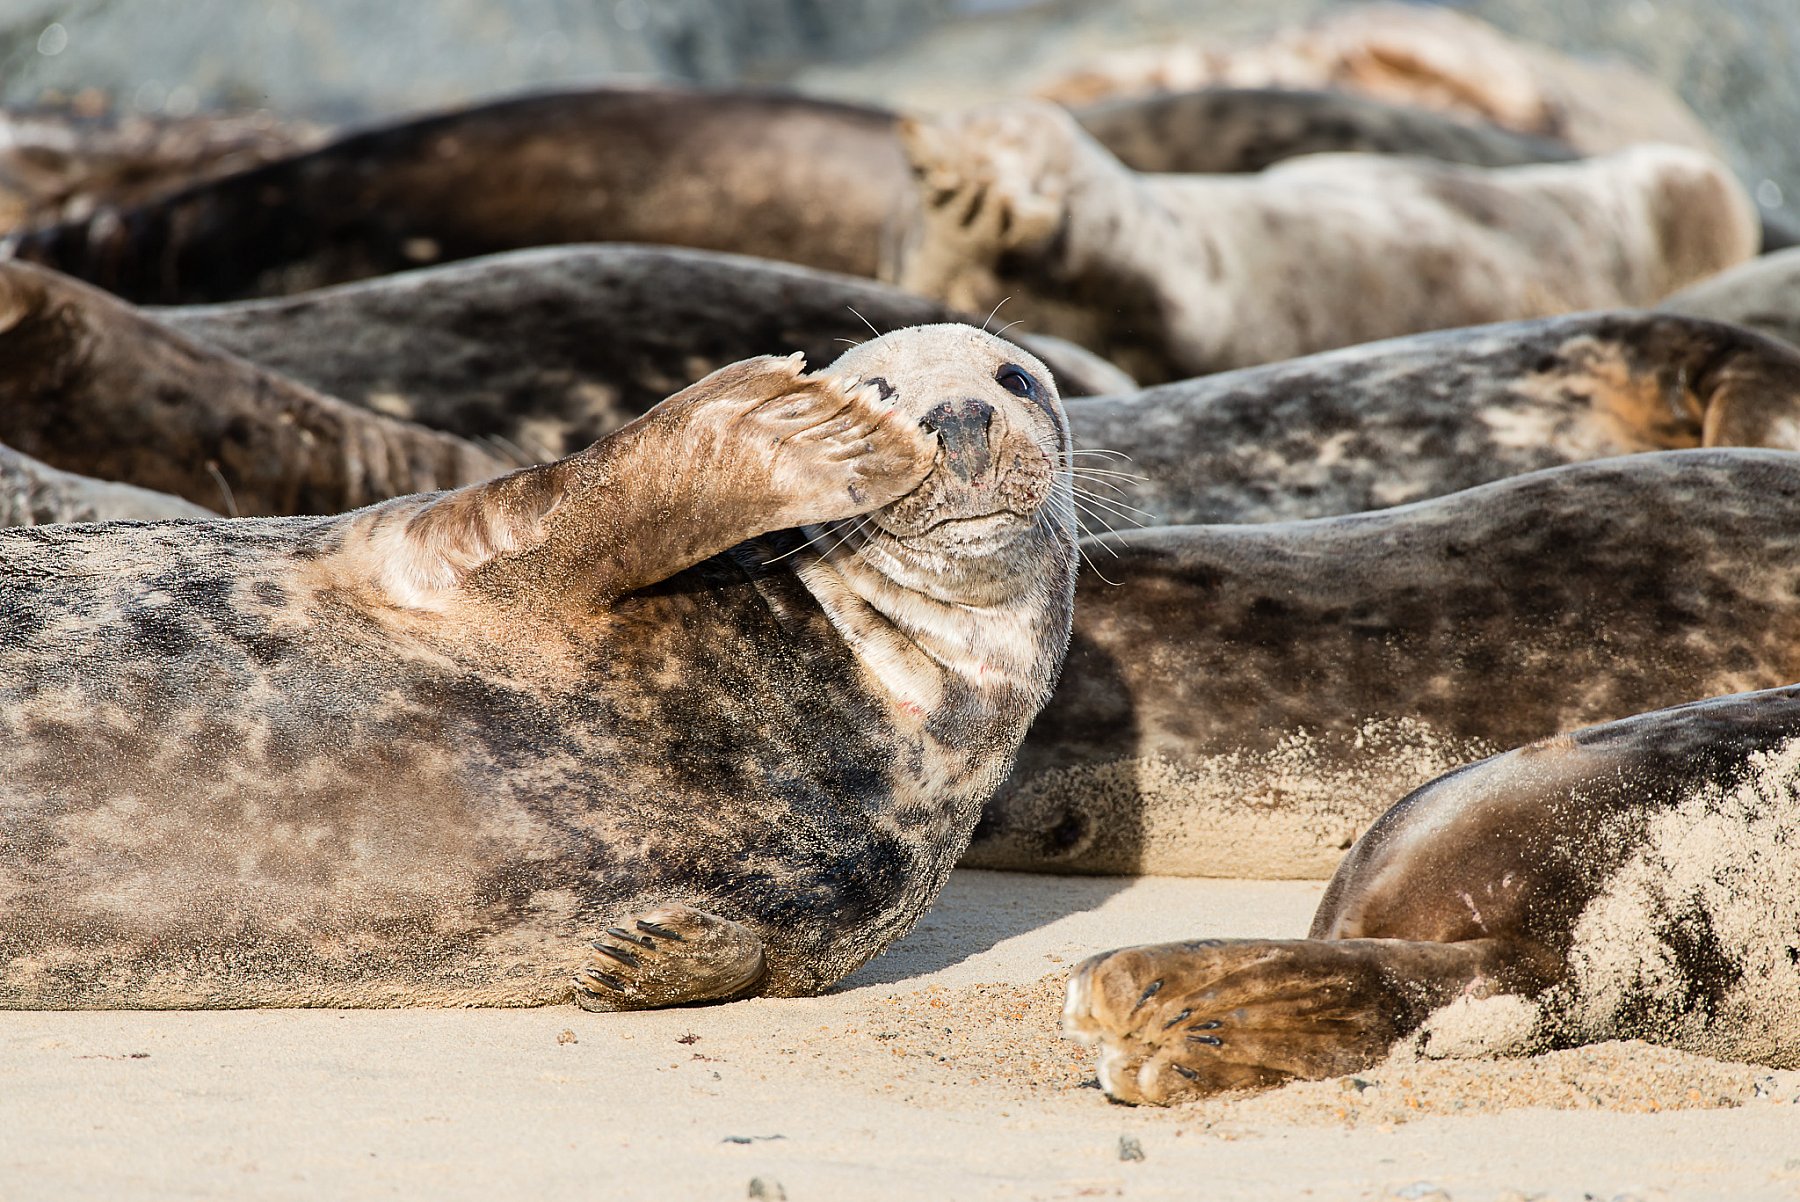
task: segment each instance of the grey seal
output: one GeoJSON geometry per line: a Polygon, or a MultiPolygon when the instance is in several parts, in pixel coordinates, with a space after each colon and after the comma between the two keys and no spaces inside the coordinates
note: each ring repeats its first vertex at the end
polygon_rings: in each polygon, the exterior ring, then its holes
{"type": "Polygon", "coordinates": [[[1252,176],[1145,175],[1127,169],[1062,110],[1045,103],[1015,102],[943,117],[903,121],[901,131],[919,188],[921,205],[889,276],[908,289],[978,313],[1011,296],[1008,312],[1034,330],[1066,337],[1101,353],[1141,381],[1155,383],[1418,331],[1591,309],[1645,305],[1755,254],[1760,231],[1753,204],[1723,163],[1697,150],[1645,145],[1585,161],[1492,169],[1354,154],[1303,156],[1252,176]]]}
{"type": "Polygon", "coordinates": [[[1800,455],[1768,450],[1711,449],[1640,454],[1555,468],[1376,513],[1257,525],[1161,527],[1087,541],[1071,647],[1060,683],[977,831],[967,861],[977,866],[1059,871],[1322,878],[1393,799],[1468,760],[1567,730],[1708,696],[1780,686],[1800,677],[1800,455]]]}
{"type": "Polygon", "coordinates": [[[601,1010],[822,990],[903,934],[933,900],[1054,678],[1067,637],[1074,578],[1064,420],[1044,365],[970,326],[900,331],[865,345],[833,375],[806,375],[799,357],[754,359],[720,370],[578,455],[454,491],[408,496],[337,517],[34,527],[0,531],[0,929],[0,1004],[16,1007],[530,1004],[575,1000],[601,1010]]]}

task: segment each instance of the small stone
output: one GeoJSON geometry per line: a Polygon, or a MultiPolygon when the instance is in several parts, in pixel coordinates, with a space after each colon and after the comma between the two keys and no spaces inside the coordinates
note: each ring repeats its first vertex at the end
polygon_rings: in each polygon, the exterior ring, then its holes
{"type": "Polygon", "coordinates": [[[1121,1135],[1118,1142],[1118,1159],[1123,1162],[1141,1162],[1146,1158],[1140,1141],[1132,1135],[1121,1135]]]}
{"type": "Polygon", "coordinates": [[[786,1202],[787,1195],[779,1182],[772,1178],[755,1177],[750,1180],[747,1195],[749,1199],[765,1200],[763,1202],[786,1202]]]}
{"type": "Polygon", "coordinates": [[[1433,1183],[1426,1181],[1419,1181],[1389,1190],[1382,1202],[1451,1202],[1451,1196],[1445,1190],[1433,1183]]]}
{"type": "Polygon", "coordinates": [[[564,1029],[557,1034],[556,1040],[559,1045],[567,1045],[579,1043],[575,1032],[571,1029],[564,1029]]]}

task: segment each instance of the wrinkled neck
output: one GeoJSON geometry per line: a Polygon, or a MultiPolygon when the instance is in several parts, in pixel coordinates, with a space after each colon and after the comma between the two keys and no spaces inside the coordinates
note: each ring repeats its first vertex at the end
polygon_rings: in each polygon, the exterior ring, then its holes
{"type": "Polygon", "coordinates": [[[1011,695],[1034,711],[1047,696],[1068,637],[1073,587],[1073,546],[1046,517],[1019,542],[982,556],[953,556],[918,551],[892,536],[878,535],[805,559],[795,571],[860,659],[897,698],[931,711],[952,688],[1011,695]]]}

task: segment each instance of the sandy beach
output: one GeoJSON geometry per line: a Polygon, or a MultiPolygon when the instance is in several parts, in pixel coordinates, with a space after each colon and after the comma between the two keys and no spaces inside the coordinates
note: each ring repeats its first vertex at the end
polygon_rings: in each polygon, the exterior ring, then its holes
{"type": "Polygon", "coordinates": [[[1089,1197],[1259,1199],[1800,1199],[1800,1074],[1718,1062],[1641,1045],[1611,1044],[1519,1061],[1392,1064],[1349,1078],[1160,1111],[1110,1105],[1095,1086],[1089,1056],[1055,1032],[1064,972],[1084,955],[1116,945],[1202,935],[1302,935],[1323,884],[1177,879],[1060,878],[963,871],[910,937],[827,997],[612,1017],[561,1007],[530,1011],[254,1011],[211,1013],[16,1013],[0,1015],[0,1202],[71,1198],[308,1198],[1053,1199],[1089,1197]]]}

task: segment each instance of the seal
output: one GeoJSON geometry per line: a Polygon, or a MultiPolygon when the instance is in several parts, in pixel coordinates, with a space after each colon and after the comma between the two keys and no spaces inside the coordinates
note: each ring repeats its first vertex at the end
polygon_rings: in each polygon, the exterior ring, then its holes
{"type": "Polygon", "coordinates": [[[1489,123],[1527,135],[1556,139],[1584,153],[1607,153],[1645,142],[1673,143],[1715,154],[1720,150],[1697,115],[1666,85],[1617,61],[1572,58],[1539,45],[1510,38],[1491,25],[1463,13],[1403,3],[1375,3],[1337,9],[1257,43],[1181,43],[1111,55],[1042,89],[1039,94],[1071,105],[1088,104],[1103,98],[1225,85],[1333,90],[1489,123]]]}
{"type": "MultiPolygon", "coordinates": [[[[810,363],[827,363],[874,332],[958,320],[984,321],[869,280],[749,257],[671,247],[602,245],[518,251],[277,299],[148,311],[145,316],[335,397],[478,441],[520,448],[532,459],[554,459],[611,432],[678,388],[721,366],[761,352],[802,352],[810,363]]],[[[1016,334],[1012,337],[1050,367],[1063,397],[1133,390],[1130,378],[1078,346],[1016,334]]]]}
{"type": "Polygon", "coordinates": [[[605,241],[675,244],[791,260],[822,269],[873,276],[881,259],[881,232],[904,189],[905,164],[888,112],[772,92],[611,87],[517,97],[345,133],[324,145],[138,204],[19,234],[9,241],[12,255],[66,272],[138,303],[200,303],[284,294],[418,266],[530,246],[605,241]]]}
{"type": "Polygon", "coordinates": [[[1347,92],[1248,87],[1212,87],[1137,97],[1116,97],[1072,110],[1084,130],[1132,170],[1145,173],[1224,174],[1260,171],[1278,162],[1306,154],[1346,152],[1415,156],[1479,167],[1502,167],[1573,160],[1581,155],[1563,142],[1347,92]]]}
{"type": "Polygon", "coordinates": [[[0,898],[0,1002],[15,1007],[541,1004],[575,999],[591,1009],[637,1008],[824,989],[906,932],[936,895],[1055,676],[1070,626],[1074,560],[1065,421],[1043,364],[970,326],[902,330],[862,346],[834,375],[806,375],[799,357],[755,359],[720,370],[578,455],[462,489],[402,498],[337,517],[49,527],[0,531],[0,898]]]}
{"type": "Polygon", "coordinates": [[[30,526],[56,523],[217,517],[214,512],[169,495],[60,471],[0,444],[0,526],[30,526]]]}
{"type": "Polygon", "coordinates": [[[1639,1039],[1726,1059],[1800,1067],[1800,804],[1800,688],[1790,687],[1682,705],[1544,740],[1460,769],[1403,798],[1356,844],[1331,882],[1306,940],[1208,940],[1122,949],[1086,960],[1071,976],[1064,1018],[1067,1033],[1098,1048],[1101,1086],[1118,1101],[1159,1103],[1363,1070],[1399,1046],[1425,1056],[1523,1054],[1611,1039],[1639,1039]]]}
{"type": "Polygon", "coordinates": [[[1760,230],[1752,203],[1724,164],[1697,151],[1648,145],[1584,162],[1492,169],[1358,155],[1316,155],[1288,161],[1255,176],[1154,176],[1130,172],[1057,107],[1039,102],[1015,102],[900,126],[921,194],[920,212],[890,274],[903,287],[979,313],[1010,296],[1009,316],[1097,351],[1149,384],[1413,332],[1582,310],[1645,305],[1755,254],[1760,230]]]}
{"type": "Polygon", "coordinates": [[[1800,347],[1800,249],[1791,249],[1759,257],[1676,292],[1659,304],[1658,310],[1739,324],[1800,347]]]}
{"type": "Polygon", "coordinates": [[[1740,445],[1800,451],[1800,355],[1795,348],[1733,325],[1663,314],[1613,310],[1420,334],[1167,384],[1123,396],[1071,400],[1066,406],[1083,463],[1115,465],[1079,471],[1083,507],[1096,533],[1113,527],[1292,520],[1384,509],[1559,465],[1636,452],[1740,445]]]}
{"type": "Polygon", "coordinates": [[[188,188],[198,183],[297,152],[324,139],[324,129],[306,122],[277,122],[264,110],[246,114],[205,113],[179,117],[133,111],[107,111],[79,102],[0,111],[0,235],[17,228],[83,219],[101,207],[125,207],[188,188]]]}
{"type": "Polygon", "coordinates": [[[234,516],[335,513],[399,495],[481,481],[518,464],[472,443],[338,401],[163,327],[92,287],[31,265],[0,262],[0,441],[55,468],[167,493],[234,516]]]}
{"type": "Polygon", "coordinates": [[[973,866],[1029,870],[1320,879],[1395,798],[1468,760],[1568,730],[1702,697],[1779,686],[1800,679],[1800,606],[1786,582],[1800,576],[1800,454],[1725,448],[1651,453],[1560,467],[1377,513],[1249,526],[1173,526],[1087,540],[1074,634],[1058,690],[1034,725],[1009,779],[989,805],[965,861],[973,866]]]}

